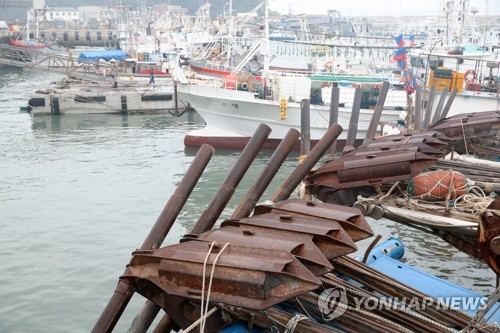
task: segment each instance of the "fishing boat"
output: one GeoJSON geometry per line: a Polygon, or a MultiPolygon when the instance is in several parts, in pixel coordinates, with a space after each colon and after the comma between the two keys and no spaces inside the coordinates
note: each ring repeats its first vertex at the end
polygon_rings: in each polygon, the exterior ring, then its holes
{"type": "Polygon", "coordinates": [[[35,41],[31,40],[24,40],[10,39],[10,44],[17,47],[20,47],[32,49],[45,49],[45,48],[54,46],[55,44],[51,42],[48,43],[35,41]]]}
{"type": "MultiPolygon", "coordinates": [[[[247,74],[226,76],[224,80],[213,78],[194,76],[177,83],[179,102],[194,108],[206,122],[205,128],[188,133],[184,141],[186,147],[197,147],[204,143],[208,143],[216,147],[238,149],[245,145],[259,124],[264,123],[273,128],[265,147],[274,148],[285,135],[290,128],[301,129],[302,100],[310,100],[310,137],[313,144],[323,136],[329,126],[330,104],[332,85],[341,86],[338,121],[343,128],[348,128],[351,116],[354,96],[357,88],[362,88],[361,108],[357,125],[358,140],[365,137],[377,102],[378,90],[383,82],[384,78],[372,78],[363,82],[348,81],[348,77],[339,78],[325,75],[312,78],[304,75],[272,72],[259,81],[247,74]]],[[[380,121],[395,123],[401,120],[401,112],[406,109],[406,92],[393,85],[386,96],[387,103],[380,121]]],[[[339,139],[339,145],[345,144],[348,133],[344,132],[339,139]]]]}
{"type": "MultiPolygon", "coordinates": [[[[338,108],[338,118],[334,121],[344,128],[355,127],[358,143],[365,138],[378,101],[382,83],[391,79],[386,75],[380,77],[360,76],[340,76],[330,71],[315,75],[308,73],[278,69],[272,70],[270,62],[269,27],[267,5],[266,0],[264,12],[264,33],[259,50],[263,60],[261,75],[257,77],[245,69],[245,61],[240,62],[234,71],[220,79],[203,77],[189,72],[186,77],[181,76],[177,79],[178,95],[180,102],[195,109],[206,122],[206,127],[200,130],[191,132],[186,135],[184,142],[186,147],[197,147],[206,142],[216,147],[238,149],[245,145],[259,124],[264,123],[271,127],[272,132],[265,146],[274,149],[290,128],[301,129],[303,108],[310,108],[305,113],[310,120],[308,128],[312,145],[324,135],[330,124],[330,110],[338,108]],[[332,87],[339,88],[339,100],[332,103],[332,87]]],[[[399,78],[392,82],[384,94],[379,107],[384,109],[379,120],[383,123],[396,123],[406,117],[402,112],[406,110],[409,103],[408,95],[414,93],[414,80],[407,80],[403,82],[399,78]]],[[[344,131],[337,141],[339,149],[346,143],[348,132],[344,131]]],[[[250,59],[257,47],[246,56],[246,60],[250,59]]]]}
{"type": "Polygon", "coordinates": [[[452,55],[448,54],[442,55],[431,53],[425,53],[423,54],[411,56],[411,61],[416,74],[424,77],[424,84],[429,89],[434,88],[438,97],[445,95],[456,88],[457,90],[454,103],[447,116],[454,116],[462,113],[492,111],[500,109],[500,61],[494,57],[489,57],[485,56],[480,59],[464,55],[456,54],[452,55]]]}

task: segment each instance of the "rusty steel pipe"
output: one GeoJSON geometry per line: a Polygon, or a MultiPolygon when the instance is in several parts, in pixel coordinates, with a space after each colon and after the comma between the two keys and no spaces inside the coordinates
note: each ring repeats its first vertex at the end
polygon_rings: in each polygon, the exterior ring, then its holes
{"type": "Polygon", "coordinates": [[[310,151],[311,147],[310,138],[310,99],[303,99],[300,104],[301,108],[301,126],[300,149],[300,155],[307,155],[310,151]]]}
{"type": "MultiPolygon", "coordinates": [[[[155,319],[161,309],[162,308],[149,300],[147,300],[141,309],[134,318],[132,323],[130,327],[127,332],[129,333],[138,332],[146,332],[155,319]]],[[[172,323],[172,319],[167,315],[165,315],[161,322],[168,322],[172,323]]]]}
{"type": "MultiPolygon", "coordinates": [[[[402,333],[395,325],[399,325],[391,320],[385,320],[380,315],[378,319],[366,317],[365,315],[352,310],[350,307],[339,317],[335,318],[335,327],[342,330],[351,332],[388,333],[402,333]],[[382,319],[385,323],[380,323],[382,319]]],[[[322,315],[317,303],[319,296],[320,295],[312,296],[312,293],[308,293],[300,296],[298,298],[303,306],[309,314],[315,315],[321,318],[322,315]]]]}
{"type": "MultiPolygon", "coordinates": [[[[393,279],[386,275],[378,271],[351,258],[346,256],[334,260],[334,264],[337,263],[336,269],[339,273],[344,274],[363,284],[368,286],[380,293],[400,297],[408,297],[406,298],[417,297],[421,300],[425,295],[409,286],[393,279]],[[376,276],[383,282],[378,281],[369,276],[353,271],[357,268],[376,276]],[[393,281],[399,285],[400,289],[394,287],[387,284],[387,281],[393,281]]],[[[427,306],[426,309],[425,315],[430,317],[437,322],[445,325],[449,325],[465,327],[470,320],[471,317],[465,313],[455,310],[446,310],[442,307],[427,306]]]]}
{"type": "Polygon", "coordinates": [[[436,109],[431,121],[430,125],[434,125],[435,124],[439,121],[441,113],[445,103],[448,92],[448,88],[444,88],[441,94],[440,98],[436,107],[436,109]]]}
{"type": "Polygon", "coordinates": [[[271,131],[270,127],[264,124],[260,124],[258,128],[241,153],[239,158],[233,167],[219,190],[211,202],[208,207],[204,212],[195,226],[192,233],[199,234],[211,229],[234,193],[235,189],[236,188],[258,153],[265,142],[271,131]]]}
{"type": "Polygon", "coordinates": [[[428,129],[429,125],[430,125],[431,117],[433,109],[434,102],[435,100],[436,86],[432,86],[429,92],[425,115],[424,122],[424,129],[428,129]]]}
{"type": "Polygon", "coordinates": [[[420,130],[422,127],[422,87],[419,85],[417,85],[415,94],[415,98],[414,119],[414,126],[415,130],[420,130]]]}
{"type": "MultiPolygon", "coordinates": [[[[256,131],[241,153],[239,158],[233,167],[219,190],[212,200],[208,207],[204,212],[193,229],[191,233],[202,233],[211,229],[234,193],[236,188],[258,153],[272,130],[266,125],[260,124],[256,131]]],[[[137,325],[134,331],[129,330],[129,333],[146,333],[153,321],[143,320],[140,325],[137,325]]],[[[160,309],[157,305],[148,300],[141,310],[140,317],[142,313],[151,313],[155,311],[158,313],[160,309]]],[[[169,322],[168,314],[165,314],[161,322],[169,322]]],[[[145,318],[150,318],[150,316],[145,316],[145,318]]]]}
{"type": "Polygon", "coordinates": [[[153,331],[153,333],[159,333],[170,332],[175,328],[176,328],[175,332],[179,329],[174,321],[168,315],[164,315],[158,324],[153,331]]]}
{"type": "Polygon", "coordinates": [[[164,207],[156,222],[140,249],[143,250],[155,249],[159,248],[166,237],[171,228],[202,174],[211,158],[214,152],[214,148],[206,144],[201,146],[199,151],[181,182],[177,187],[174,193],[164,207]]]}
{"type": "MultiPolygon", "coordinates": [[[[150,250],[155,246],[160,246],[178,215],[201,176],[214,152],[213,147],[206,145],[202,145],[176,190],[167,203],[164,208],[141,247],[141,249],[145,249],[148,245],[150,250]]],[[[134,287],[123,281],[119,280],[118,284],[115,291],[91,332],[97,333],[106,332],[111,332],[115,326],[133,295],[135,291],[134,287]]]]}
{"type": "Polygon", "coordinates": [[[290,129],[273,154],[253,185],[248,191],[246,195],[240,204],[232,214],[231,219],[240,219],[248,217],[254,208],[260,198],[269,185],[290,152],[300,137],[300,133],[295,129],[290,129]]]}
{"type": "Polygon", "coordinates": [[[274,194],[271,199],[274,202],[276,202],[288,199],[293,191],[300,183],[308,173],[320,159],[342,132],[342,127],[337,124],[333,124],[313,148],[303,161],[292,173],[279,189],[274,194]]]}
{"type": "MultiPolygon", "coordinates": [[[[409,315],[400,308],[396,307],[388,309],[387,306],[392,307],[392,303],[385,304],[383,309],[375,309],[374,312],[380,316],[385,317],[398,324],[410,328],[417,328],[419,332],[430,332],[434,333],[441,332],[445,333],[448,331],[443,331],[440,327],[435,325],[435,323],[427,321],[423,321],[418,315],[409,315]]],[[[335,287],[339,285],[344,287],[347,291],[346,295],[348,296],[349,304],[357,302],[352,300],[355,297],[367,297],[377,299],[377,302],[385,302],[384,299],[371,292],[351,284],[333,274],[327,274],[329,275],[319,279],[328,287],[332,286],[335,287]],[[352,295],[350,293],[354,291],[352,295]]],[[[426,317],[430,320],[433,318],[426,317]]]]}
{"type": "Polygon", "coordinates": [[[449,98],[448,98],[439,119],[445,119],[447,116],[453,102],[457,94],[458,90],[458,88],[454,88],[451,93],[449,98]]]}
{"type": "MultiPolygon", "coordinates": [[[[333,124],[337,124],[338,122],[339,107],[340,89],[337,87],[332,87],[331,95],[330,108],[329,122],[329,126],[330,128],[333,124]]],[[[336,141],[334,141],[328,151],[330,155],[335,156],[337,148],[336,141]]]]}
{"type": "Polygon", "coordinates": [[[382,84],[375,108],[365,139],[363,143],[366,143],[374,140],[376,134],[377,128],[379,124],[383,109],[388,92],[389,86],[390,85],[388,81],[384,81],[382,84]]]}
{"type": "Polygon", "coordinates": [[[358,125],[360,111],[362,96],[362,92],[363,92],[361,88],[356,88],[353,103],[352,109],[347,136],[345,147],[354,147],[355,143],[358,125]]]}

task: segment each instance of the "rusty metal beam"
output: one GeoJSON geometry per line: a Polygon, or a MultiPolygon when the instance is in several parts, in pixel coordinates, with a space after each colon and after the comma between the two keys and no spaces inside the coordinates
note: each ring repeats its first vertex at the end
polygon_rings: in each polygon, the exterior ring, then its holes
{"type": "Polygon", "coordinates": [[[361,88],[356,88],[354,98],[349,126],[347,134],[346,147],[354,147],[358,124],[361,105],[362,95],[363,92],[361,88]]]}
{"type": "Polygon", "coordinates": [[[274,202],[276,202],[287,199],[304,178],[338,137],[342,131],[342,127],[337,124],[333,124],[325,134],[306,157],[302,163],[297,167],[279,189],[274,194],[271,199],[274,202]]]}
{"type": "MultiPolygon", "coordinates": [[[[271,130],[267,125],[261,124],[256,131],[240,155],[239,159],[233,167],[219,190],[210,203],[208,209],[206,209],[193,229],[192,233],[198,234],[211,229],[234,193],[236,188],[269,135],[271,130]]],[[[154,303],[148,300],[145,304],[136,318],[140,318],[143,313],[159,312],[160,307],[154,303]]],[[[148,321],[143,321],[141,325],[138,325],[134,331],[128,331],[131,333],[141,333],[147,331],[152,322],[148,321]]]]}
{"type": "Polygon", "coordinates": [[[447,101],[443,110],[440,116],[440,119],[445,119],[447,116],[453,102],[457,94],[458,90],[458,88],[454,88],[451,92],[450,96],[447,101]]]}
{"type": "MultiPolygon", "coordinates": [[[[338,122],[339,107],[340,89],[337,87],[332,87],[331,95],[330,110],[329,122],[329,126],[330,128],[333,124],[337,124],[338,122]]],[[[333,156],[335,156],[336,152],[336,141],[333,142],[329,149],[329,154],[333,156]]]]}
{"type": "MultiPolygon", "coordinates": [[[[152,248],[161,244],[179,213],[206,167],[213,154],[214,150],[210,145],[203,145],[198,152],[179,185],[163,210],[148,236],[141,247],[143,251],[148,246],[152,248]]],[[[126,281],[120,279],[113,295],[99,318],[92,331],[93,333],[111,332],[115,326],[133,295],[136,289],[126,281]]]]}
{"type": "Polygon", "coordinates": [[[248,169],[264,143],[271,131],[269,126],[261,124],[256,131],[241,153],[239,158],[231,170],[217,193],[209,205],[200,218],[193,230],[192,233],[201,233],[211,229],[234,193],[236,188],[248,169]]]}
{"type": "Polygon", "coordinates": [[[294,129],[290,129],[275,151],[251,188],[250,188],[240,204],[231,216],[232,219],[239,219],[248,217],[276,174],[290,152],[300,137],[300,133],[294,129]]]}
{"type": "Polygon", "coordinates": [[[424,122],[424,129],[428,129],[429,125],[430,125],[431,117],[433,109],[434,102],[435,100],[436,86],[432,86],[429,92],[428,98],[425,115],[424,122]]]}
{"type": "Polygon", "coordinates": [[[310,151],[311,147],[310,136],[310,99],[303,99],[300,104],[301,108],[301,129],[300,152],[301,155],[307,155],[310,151]]]}
{"type": "Polygon", "coordinates": [[[373,116],[368,129],[364,143],[372,141],[375,137],[377,128],[379,124],[381,116],[387,95],[389,87],[389,81],[384,81],[380,90],[380,93],[378,97],[373,116]]]}

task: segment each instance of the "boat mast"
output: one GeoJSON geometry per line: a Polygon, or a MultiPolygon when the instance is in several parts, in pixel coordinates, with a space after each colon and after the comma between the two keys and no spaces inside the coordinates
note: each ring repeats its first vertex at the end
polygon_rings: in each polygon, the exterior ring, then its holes
{"type": "Polygon", "coordinates": [[[263,45],[262,54],[264,58],[263,71],[268,73],[269,69],[269,25],[268,6],[269,0],[265,0],[264,5],[264,38],[263,45]]]}
{"type": "Polygon", "coordinates": [[[231,64],[232,47],[233,37],[233,28],[232,7],[232,0],[226,0],[226,3],[228,7],[228,14],[227,12],[228,18],[228,38],[227,49],[226,62],[226,66],[230,66],[231,64]]]}
{"type": "Polygon", "coordinates": [[[29,41],[30,39],[30,29],[29,27],[30,23],[30,19],[31,15],[30,14],[30,10],[28,10],[27,15],[26,33],[26,40],[29,41]]]}

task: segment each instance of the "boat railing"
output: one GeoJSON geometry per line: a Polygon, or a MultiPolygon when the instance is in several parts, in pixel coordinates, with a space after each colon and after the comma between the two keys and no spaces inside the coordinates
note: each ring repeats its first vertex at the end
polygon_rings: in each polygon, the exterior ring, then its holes
{"type": "Polygon", "coordinates": [[[216,87],[221,88],[219,87],[224,87],[225,83],[222,79],[214,77],[202,76],[196,76],[198,75],[188,78],[189,85],[190,84],[191,84],[210,87],[216,87]]]}
{"type": "Polygon", "coordinates": [[[207,61],[206,66],[206,67],[210,69],[215,70],[231,72],[236,68],[233,66],[227,66],[224,64],[219,63],[221,62],[207,61]]]}
{"type": "Polygon", "coordinates": [[[473,95],[493,96],[498,95],[499,91],[500,75],[500,61],[489,58],[473,58],[461,56],[426,54],[428,59],[421,58],[424,66],[421,67],[417,66],[416,77],[421,77],[427,88],[435,86],[437,91],[442,91],[446,88],[450,91],[457,87],[459,95],[461,93],[473,95]],[[429,68],[424,67],[426,62],[429,68]]]}

